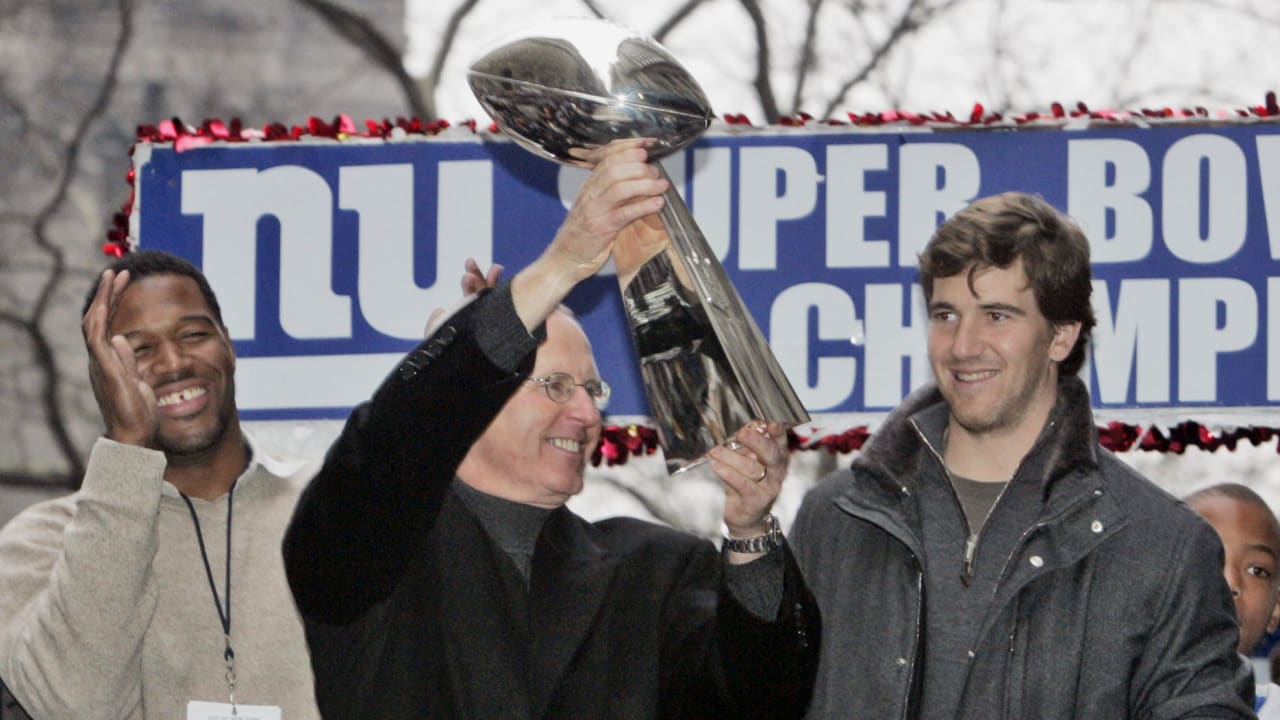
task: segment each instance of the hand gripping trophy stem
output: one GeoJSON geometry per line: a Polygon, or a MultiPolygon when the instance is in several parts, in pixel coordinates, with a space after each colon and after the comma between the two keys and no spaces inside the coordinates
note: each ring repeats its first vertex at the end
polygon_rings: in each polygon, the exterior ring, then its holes
{"type": "MultiPolygon", "coordinates": [[[[660,214],[665,236],[632,246],[615,245],[614,258],[625,308],[649,404],[670,472],[680,472],[700,465],[713,445],[731,443],[735,430],[754,419],[797,425],[810,420],[764,337],[672,182],[660,214]]],[[[542,158],[579,166],[581,152],[621,138],[648,137],[656,141],[649,154],[654,162],[691,144],[710,124],[712,113],[703,91],[673,56],[653,39],[601,19],[558,19],[499,42],[470,67],[469,80],[473,92],[500,128],[519,145],[542,158]]]]}

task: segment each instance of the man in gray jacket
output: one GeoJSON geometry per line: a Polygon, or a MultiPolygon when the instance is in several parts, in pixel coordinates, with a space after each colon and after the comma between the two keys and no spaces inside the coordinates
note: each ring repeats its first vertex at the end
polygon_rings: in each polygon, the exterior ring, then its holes
{"type": "Polygon", "coordinates": [[[1236,629],[1230,593],[1221,576],[1221,549],[1212,529],[1181,504],[1099,447],[1087,389],[1078,377],[1093,324],[1088,240],[1069,220],[1036,196],[1009,193],[978,200],[942,225],[920,256],[920,279],[928,309],[928,355],[937,382],[910,395],[886,420],[851,468],[836,473],[807,496],[792,529],[793,546],[823,615],[824,635],[811,717],[902,718],[1252,718],[1248,671],[1235,653],[1236,629]]]}

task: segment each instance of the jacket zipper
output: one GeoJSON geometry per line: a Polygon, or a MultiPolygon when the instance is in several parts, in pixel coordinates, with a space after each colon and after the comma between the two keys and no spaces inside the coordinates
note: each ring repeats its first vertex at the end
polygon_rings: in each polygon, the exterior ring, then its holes
{"type": "MultiPolygon", "coordinates": [[[[1044,527],[1073,512],[1082,505],[1090,501],[1086,496],[1050,517],[1034,523],[1021,534],[1011,553],[1006,557],[992,592],[992,603],[1004,582],[1011,564],[1031,534],[1044,527]]],[[[993,504],[978,533],[971,533],[966,539],[963,567],[962,582],[968,577],[969,582],[965,582],[966,588],[971,581],[978,541],[996,507],[1005,494],[1003,489],[993,504]]],[[[925,446],[939,463],[949,479],[951,474],[942,456],[927,438],[914,419],[909,422],[925,446]]],[[[1016,622],[1008,636],[1009,667],[1012,667],[1017,631],[1016,622]]],[[[919,643],[920,620],[918,611],[916,630],[916,642],[919,643]]],[[[959,506],[959,499],[953,486],[948,482],[953,496],[959,506]]],[[[1056,421],[1050,419],[1045,431],[1056,425],[1056,421]]],[[[902,718],[906,719],[908,705],[904,704],[902,718]]],[[[1016,478],[1021,468],[1020,464],[1009,484],[1016,478]]],[[[964,516],[965,530],[969,530],[967,516],[964,516]]],[[[1024,463],[1034,450],[1034,446],[1023,459],[1024,463]]],[[[912,672],[909,678],[913,680],[915,668],[913,659],[912,672]]],[[[922,574],[917,572],[918,584],[922,582],[922,574]]],[[[1101,495],[1101,490],[1095,490],[1093,495],[1101,495]]],[[[919,591],[922,597],[922,587],[919,591]]]]}
{"type": "Polygon", "coordinates": [[[911,423],[923,443],[940,465],[948,480],[948,487],[956,504],[960,508],[966,534],[965,546],[960,579],[965,588],[970,587],[975,576],[976,553],[979,541],[997,507],[1016,477],[1017,473],[1004,486],[989,509],[982,523],[976,532],[970,527],[967,515],[951,480],[951,473],[942,455],[932,444],[913,419],[911,423]]]}

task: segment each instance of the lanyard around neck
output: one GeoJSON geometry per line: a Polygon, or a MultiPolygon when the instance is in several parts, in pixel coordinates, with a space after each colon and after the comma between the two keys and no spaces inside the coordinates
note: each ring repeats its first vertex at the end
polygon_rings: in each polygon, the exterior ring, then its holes
{"type": "Polygon", "coordinates": [[[188,506],[196,533],[202,559],[215,605],[224,633],[225,646],[224,653],[224,660],[226,664],[226,677],[230,691],[231,705],[235,707],[234,694],[235,685],[234,654],[231,642],[231,561],[232,514],[235,484],[228,491],[226,534],[224,591],[226,599],[225,610],[217,589],[197,513],[191,500],[185,493],[179,493],[188,506]]]}

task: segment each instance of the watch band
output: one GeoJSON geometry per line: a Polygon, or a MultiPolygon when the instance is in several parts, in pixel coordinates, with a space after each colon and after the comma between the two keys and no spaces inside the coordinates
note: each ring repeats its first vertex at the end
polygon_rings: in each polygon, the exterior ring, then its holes
{"type": "Polygon", "coordinates": [[[729,538],[726,532],[723,539],[723,548],[735,552],[751,554],[767,553],[781,546],[783,539],[783,535],[776,517],[771,513],[765,516],[766,528],[765,534],[745,539],[729,538]]]}

